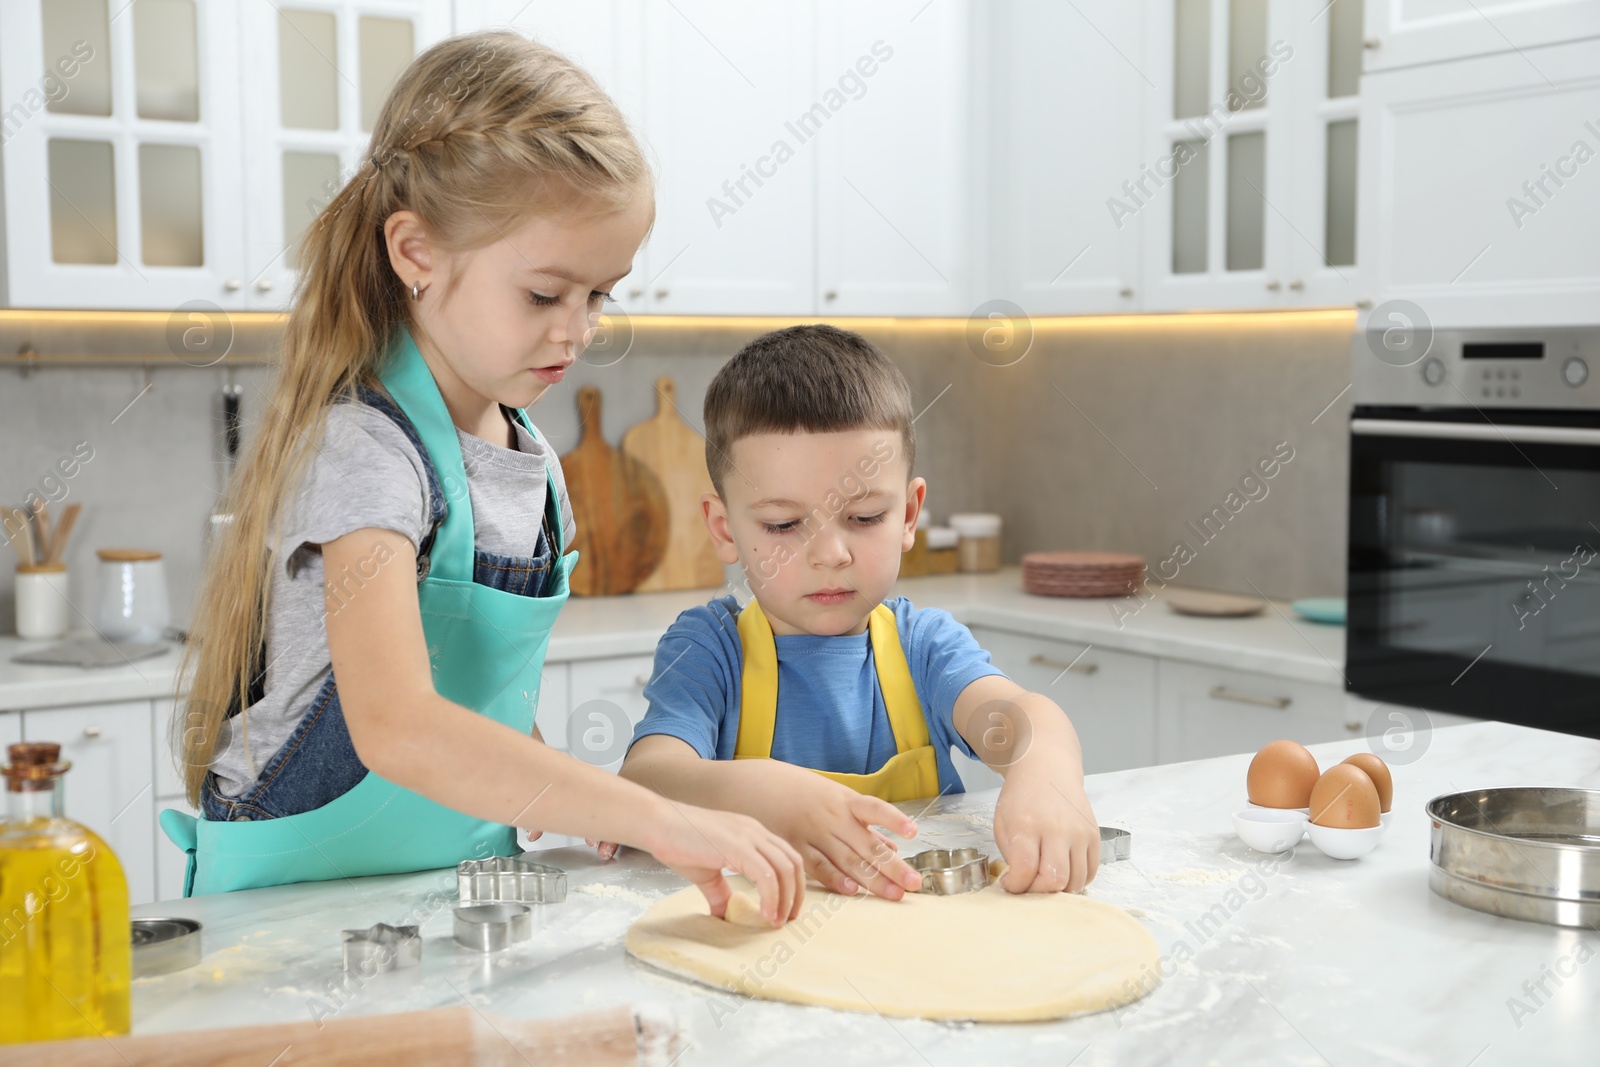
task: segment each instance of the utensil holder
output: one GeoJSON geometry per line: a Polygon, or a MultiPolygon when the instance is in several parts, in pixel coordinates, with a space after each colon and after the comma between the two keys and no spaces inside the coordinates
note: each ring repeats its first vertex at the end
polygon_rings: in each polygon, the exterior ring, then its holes
{"type": "Polygon", "coordinates": [[[25,639],[56,639],[66,634],[71,616],[71,605],[68,595],[68,572],[65,563],[17,564],[15,578],[15,623],[18,636],[25,639]]]}

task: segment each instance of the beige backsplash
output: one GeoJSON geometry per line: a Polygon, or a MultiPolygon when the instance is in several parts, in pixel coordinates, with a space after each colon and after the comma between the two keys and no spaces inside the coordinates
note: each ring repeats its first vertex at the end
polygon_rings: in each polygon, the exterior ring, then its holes
{"type": "MultiPolygon", "coordinates": [[[[1343,590],[1347,461],[1349,313],[1055,319],[1039,323],[1028,355],[1012,366],[991,366],[972,353],[963,321],[862,320],[852,323],[888,351],[908,376],[919,411],[917,468],[930,484],[928,505],[937,520],[960,510],[994,510],[1004,515],[1006,557],[1041,549],[1116,549],[1141,553],[1184,585],[1284,597],[1336,594],[1343,590]],[[1239,485],[1281,443],[1294,454],[1271,478],[1239,485]],[[1228,519],[1213,517],[1209,542],[1197,529],[1214,508],[1228,519]]],[[[96,454],[67,485],[67,498],[86,503],[69,556],[74,603],[91,618],[94,548],[115,545],[159,548],[166,554],[176,622],[188,621],[201,563],[203,523],[222,481],[213,420],[224,370],[173,365],[154,371],[149,392],[139,369],[42,369],[25,377],[0,369],[0,501],[20,503],[80,441],[96,454]]],[[[583,363],[531,413],[561,452],[577,443],[576,386],[592,382],[603,390],[605,434],[611,442],[654,410],[656,378],[674,376],[684,417],[699,427],[701,397],[716,369],[742,342],[774,322],[640,319],[627,356],[607,367],[583,363]]],[[[270,368],[240,367],[247,431],[268,401],[270,368]]],[[[11,567],[0,568],[0,633],[12,630],[11,567]]]]}

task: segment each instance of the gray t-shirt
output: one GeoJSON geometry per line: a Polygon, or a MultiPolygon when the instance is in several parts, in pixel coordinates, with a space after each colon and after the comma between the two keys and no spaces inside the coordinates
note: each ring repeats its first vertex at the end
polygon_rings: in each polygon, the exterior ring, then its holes
{"type": "MultiPolygon", "coordinates": [[[[428,530],[430,514],[426,468],[418,451],[396,423],[375,408],[356,402],[330,405],[323,439],[283,519],[283,565],[272,572],[266,655],[267,668],[264,698],[223,724],[211,769],[224,796],[237,797],[252,786],[265,764],[285,742],[332,669],[325,624],[323,544],[362,528],[376,527],[404,534],[418,552],[428,530]]],[[[548,470],[558,488],[564,545],[571,545],[575,527],[558,459],[550,447],[513,419],[518,440],[515,452],[458,430],[474,522],[476,550],[524,558],[535,553],[546,500],[548,470]]]]}

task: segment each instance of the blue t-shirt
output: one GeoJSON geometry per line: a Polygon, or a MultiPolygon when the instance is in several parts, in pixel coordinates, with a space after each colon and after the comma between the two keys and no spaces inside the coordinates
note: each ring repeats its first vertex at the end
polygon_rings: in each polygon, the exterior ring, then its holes
{"type": "MultiPolygon", "coordinates": [[[[878,771],[897,751],[877,676],[868,633],[848,636],[775,635],[779,680],[772,758],[830,772],[866,774],[878,771]]],[[[704,759],[733,759],[740,719],[742,648],[737,628],[738,604],[731,595],[682,612],[658,643],[651,679],[643,692],[650,707],[634,732],[634,741],[651,734],[666,734],[684,741],[704,759]]],[[[976,759],[974,752],[953,726],[954,703],[965,687],[978,678],[1001,674],[967,628],[940,609],[917,609],[904,597],[885,602],[896,615],[900,639],[936,754],[941,794],[965,791],[949,756],[951,746],[976,759]]]]}

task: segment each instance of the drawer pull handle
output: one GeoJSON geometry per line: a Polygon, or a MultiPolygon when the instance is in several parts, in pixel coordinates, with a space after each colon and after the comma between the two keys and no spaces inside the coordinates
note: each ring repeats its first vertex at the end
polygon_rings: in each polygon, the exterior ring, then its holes
{"type": "Polygon", "coordinates": [[[1069,663],[1065,662],[1040,654],[1036,654],[1030,657],[1030,664],[1063,671],[1070,671],[1086,675],[1092,675],[1098,672],[1098,665],[1094,663],[1081,663],[1075,660],[1069,663]]]}
{"type": "Polygon", "coordinates": [[[1292,704],[1292,697],[1265,697],[1252,694],[1233,691],[1219,684],[1211,689],[1209,695],[1212,700],[1225,700],[1283,710],[1287,709],[1292,704]]]}
{"type": "Polygon", "coordinates": [[[86,738],[93,739],[99,738],[102,733],[101,727],[97,725],[91,725],[84,728],[83,734],[86,738]]]}
{"type": "Polygon", "coordinates": [[[649,677],[644,675],[639,675],[634,678],[634,687],[642,689],[649,683],[649,677]]]}

